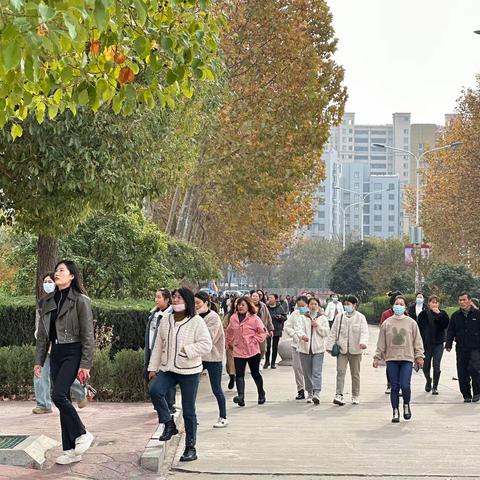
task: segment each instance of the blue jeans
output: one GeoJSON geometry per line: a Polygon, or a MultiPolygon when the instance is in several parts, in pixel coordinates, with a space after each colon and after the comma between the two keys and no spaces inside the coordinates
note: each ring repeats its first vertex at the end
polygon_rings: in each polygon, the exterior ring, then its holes
{"type": "Polygon", "coordinates": [[[212,391],[215,396],[216,397],[219,409],[219,416],[222,418],[226,418],[226,402],[224,393],[221,386],[221,381],[222,371],[223,367],[222,362],[203,362],[203,368],[207,370],[212,391]]]}
{"type": "Polygon", "coordinates": [[[413,367],[413,362],[409,361],[395,361],[386,361],[388,375],[391,383],[391,392],[390,396],[392,408],[399,408],[399,394],[401,388],[404,404],[409,404],[411,397],[411,379],[413,367]]]}
{"type": "Polygon", "coordinates": [[[197,420],[195,405],[200,376],[200,374],[190,374],[184,375],[173,372],[164,372],[160,371],[154,379],[150,386],[150,394],[152,402],[159,418],[159,422],[164,424],[171,420],[171,416],[167,400],[170,390],[178,384],[180,386],[182,405],[182,411],[185,425],[186,441],[186,446],[195,446],[196,442],[197,420]]]}
{"type": "MultiPolygon", "coordinates": [[[[49,410],[51,409],[51,391],[50,368],[50,355],[48,353],[42,369],[40,378],[34,377],[34,385],[35,397],[38,408],[39,407],[49,410]]],[[[84,389],[78,380],[76,378],[70,389],[71,398],[77,402],[85,399],[85,393],[84,389]]]]}

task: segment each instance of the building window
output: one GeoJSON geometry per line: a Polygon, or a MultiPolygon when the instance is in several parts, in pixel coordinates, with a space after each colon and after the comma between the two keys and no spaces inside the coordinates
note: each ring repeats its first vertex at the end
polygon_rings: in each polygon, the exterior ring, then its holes
{"type": "Polygon", "coordinates": [[[409,134],[409,130],[408,129],[404,129],[404,134],[407,135],[409,134]]]}
{"type": "Polygon", "coordinates": [[[364,235],[369,235],[370,233],[370,228],[368,226],[364,226],[364,235]]]}
{"type": "Polygon", "coordinates": [[[389,200],[395,200],[395,194],[389,194],[389,200]]]}
{"type": "Polygon", "coordinates": [[[377,193],[374,195],[374,199],[376,200],[380,200],[382,199],[382,195],[381,193],[377,193]]]}
{"type": "Polygon", "coordinates": [[[374,186],[374,191],[380,190],[382,188],[382,184],[380,183],[375,183],[374,186]]]}
{"type": "Polygon", "coordinates": [[[364,152],[368,151],[368,147],[364,146],[356,146],[355,149],[356,152],[364,152]]]}
{"type": "Polygon", "coordinates": [[[408,163],[404,163],[403,166],[403,168],[407,170],[409,166],[408,163]]]}
{"type": "Polygon", "coordinates": [[[319,211],[318,213],[318,217],[321,218],[325,218],[325,211],[319,211]]]}
{"type": "Polygon", "coordinates": [[[356,129],[355,132],[356,135],[367,135],[369,134],[369,130],[356,129]]]}
{"type": "Polygon", "coordinates": [[[374,204],[374,209],[375,211],[379,211],[382,210],[382,205],[378,204],[376,204],[375,206],[374,204]]]}
{"type": "Polygon", "coordinates": [[[359,178],[359,173],[360,172],[356,171],[354,173],[354,178],[359,178]]]}
{"type": "Polygon", "coordinates": [[[386,136],[386,131],[384,130],[372,130],[371,133],[373,135],[386,136]]]}
{"type": "Polygon", "coordinates": [[[359,189],[359,183],[354,183],[354,189],[359,189]]]}
{"type": "Polygon", "coordinates": [[[355,137],[355,143],[369,143],[369,139],[365,137],[366,138],[360,137],[355,137]]]}
{"type": "Polygon", "coordinates": [[[393,226],[389,226],[388,229],[389,232],[394,232],[394,227],[393,226]]]}
{"type": "Polygon", "coordinates": [[[319,230],[321,231],[325,231],[325,224],[319,224],[319,230]]]}
{"type": "Polygon", "coordinates": [[[389,206],[389,210],[392,211],[396,210],[395,209],[395,205],[390,204],[389,206]]]}
{"type": "Polygon", "coordinates": [[[360,161],[364,160],[368,160],[368,156],[366,155],[355,155],[355,160],[359,160],[360,161]]]}
{"type": "Polygon", "coordinates": [[[394,190],[395,188],[395,184],[389,184],[389,190],[394,190]]]}
{"type": "Polygon", "coordinates": [[[372,169],[386,169],[386,164],[382,164],[372,163],[371,166],[372,169]]]}
{"type": "Polygon", "coordinates": [[[380,226],[374,226],[374,231],[376,232],[380,232],[382,231],[382,227],[380,226]]]}
{"type": "Polygon", "coordinates": [[[376,143],[385,144],[386,142],[386,138],[376,137],[378,138],[371,138],[371,143],[376,143]]]}
{"type": "Polygon", "coordinates": [[[389,215],[388,218],[389,221],[391,222],[395,221],[395,216],[393,215],[389,215]]]}
{"type": "Polygon", "coordinates": [[[374,221],[379,222],[377,221],[382,221],[382,216],[380,215],[374,215],[374,221]]]}

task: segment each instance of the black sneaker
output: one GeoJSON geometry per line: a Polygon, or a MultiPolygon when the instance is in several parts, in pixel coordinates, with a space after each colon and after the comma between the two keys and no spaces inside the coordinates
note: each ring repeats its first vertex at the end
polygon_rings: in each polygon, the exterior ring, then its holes
{"type": "Polygon", "coordinates": [[[478,402],[480,399],[480,395],[478,394],[475,395],[474,394],[471,401],[474,402],[478,402]]]}
{"type": "Polygon", "coordinates": [[[305,394],[303,389],[299,391],[298,392],[298,393],[296,397],[294,398],[297,400],[304,400],[305,398],[305,394]]]}
{"type": "Polygon", "coordinates": [[[261,405],[265,404],[266,400],[266,394],[264,390],[263,392],[258,395],[258,404],[261,405]]]}
{"type": "Polygon", "coordinates": [[[472,398],[470,397],[464,397],[464,403],[470,403],[472,402],[472,398]]]}
{"type": "Polygon", "coordinates": [[[394,408],[393,411],[392,423],[399,423],[400,419],[399,410],[398,408],[394,408]]]}
{"type": "Polygon", "coordinates": [[[228,385],[228,389],[231,390],[234,388],[235,384],[235,376],[231,375],[233,376],[230,376],[230,379],[228,385]]]}
{"type": "Polygon", "coordinates": [[[431,391],[432,389],[432,383],[431,378],[429,381],[428,379],[425,386],[425,390],[427,393],[431,391]]]}
{"type": "Polygon", "coordinates": [[[412,416],[409,404],[404,404],[403,409],[403,415],[405,420],[410,420],[412,416]]]}
{"type": "Polygon", "coordinates": [[[270,363],[269,362],[265,362],[264,366],[263,364],[263,369],[268,369],[270,367],[270,363]]]}
{"type": "Polygon", "coordinates": [[[272,364],[271,367],[271,369],[276,369],[277,368],[275,364],[272,364]]]}
{"type": "Polygon", "coordinates": [[[433,387],[432,390],[432,395],[438,395],[439,393],[437,387],[433,387]]]}
{"type": "Polygon", "coordinates": [[[233,398],[233,402],[237,404],[241,407],[244,407],[245,405],[244,397],[238,395],[233,398]]]}

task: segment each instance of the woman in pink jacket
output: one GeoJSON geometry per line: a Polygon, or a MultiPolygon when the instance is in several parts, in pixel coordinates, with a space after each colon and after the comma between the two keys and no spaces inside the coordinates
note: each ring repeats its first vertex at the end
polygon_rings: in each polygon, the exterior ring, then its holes
{"type": "Polygon", "coordinates": [[[264,404],[266,400],[263,385],[263,379],[260,373],[260,362],[261,358],[260,345],[267,338],[267,331],[261,319],[256,314],[257,310],[249,297],[243,297],[237,301],[235,313],[231,316],[226,333],[226,348],[233,340],[234,344],[233,352],[236,374],[237,396],[232,400],[241,407],[245,406],[244,394],[245,386],[245,370],[248,362],[251,374],[256,384],[258,392],[258,404],[264,404]]]}

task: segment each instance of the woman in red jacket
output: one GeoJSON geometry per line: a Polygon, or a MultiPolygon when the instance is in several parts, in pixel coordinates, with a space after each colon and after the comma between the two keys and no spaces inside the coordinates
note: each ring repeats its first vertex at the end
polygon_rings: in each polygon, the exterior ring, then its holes
{"type": "Polygon", "coordinates": [[[264,404],[266,399],[263,387],[263,379],[259,371],[261,357],[260,348],[260,344],[265,341],[267,334],[266,329],[262,321],[256,314],[256,309],[249,297],[243,297],[238,300],[236,307],[236,311],[230,319],[226,334],[226,348],[233,342],[233,353],[236,376],[237,396],[232,400],[240,406],[245,406],[244,394],[245,386],[245,370],[248,362],[251,374],[256,384],[258,393],[258,404],[264,404]]]}

